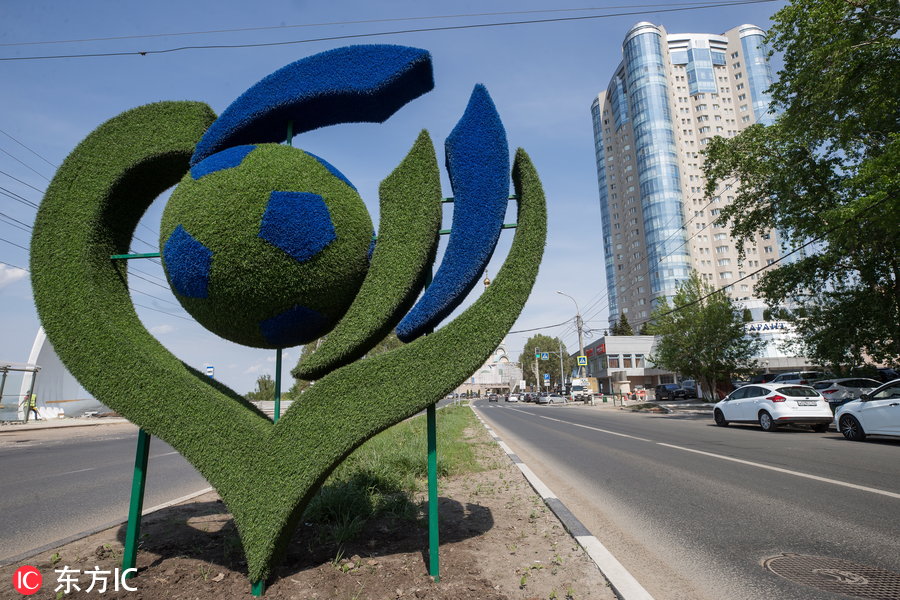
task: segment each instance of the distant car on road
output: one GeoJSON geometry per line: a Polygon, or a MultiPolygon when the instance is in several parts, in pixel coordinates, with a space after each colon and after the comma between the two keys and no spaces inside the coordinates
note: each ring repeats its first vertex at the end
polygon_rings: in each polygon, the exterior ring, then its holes
{"type": "Polygon", "coordinates": [[[831,411],[826,400],[813,388],[806,386],[771,383],[769,384],[752,384],[736,389],[714,406],[714,419],[717,426],[725,427],[732,423],[758,423],[764,431],[773,431],[782,424],[804,424],[812,426],[813,430],[820,433],[827,431],[828,426],[832,420],[831,411]]]}
{"type": "Polygon", "coordinates": [[[891,382],[884,384],[868,394],[862,395],[859,399],[851,401],[839,407],[834,417],[834,423],[846,439],[853,441],[864,441],[868,435],[880,435],[900,437],[900,378],[891,382]]]}
{"type": "Polygon", "coordinates": [[[687,391],[675,383],[670,383],[668,384],[660,384],[655,387],[655,397],[657,401],[673,400],[686,398],[687,391]]]}
{"type": "Polygon", "coordinates": [[[565,397],[555,393],[542,394],[538,397],[537,402],[539,404],[567,404],[565,397]]]}
{"type": "Polygon", "coordinates": [[[499,400],[497,394],[490,394],[488,397],[488,401],[491,402],[498,402],[499,400]]]}
{"type": "Polygon", "coordinates": [[[770,383],[777,384],[791,384],[808,385],[817,380],[825,378],[827,375],[820,371],[803,371],[801,372],[790,372],[778,374],[770,383]]]}
{"type": "Polygon", "coordinates": [[[507,403],[508,402],[519,402],[520,400],[520,395],[518,394],[509,394],[506,398],[507,403]]]}
{"type": "Polygon", "coordinates": [[[858,398],[864,394],[872,392],[882,384],[872,379],[862,378],[842,378],[836,379],[823,380],[813,383],[811,387],[817,390],[828,402],[833,412],[841,405],[858,398]]]}

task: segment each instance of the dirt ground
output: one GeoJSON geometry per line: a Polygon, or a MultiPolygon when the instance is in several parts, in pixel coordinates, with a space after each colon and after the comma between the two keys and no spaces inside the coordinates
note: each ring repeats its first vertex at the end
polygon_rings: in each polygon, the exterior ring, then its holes
{"type": "MultiPolygon", "coordinates": [[[[370,522],[354,540],[341,546],[325,541],[315,525],[301,525],[283,563],[267,586],[265,599],[382,600],[413,599],[462,600],[611,600],[615,597],[601,573],[481,426],[466,431],[468,441],[475,446],[484,471],[440,480],[440,582],[436,582],[428,575],[426,503],[419,498],[419,518],[415,521],[385,518],[370,522]]],[[[113,591],[110,575],[105,593],[97,593],[105,576],[98,576],[92,591],[87,591],[94,576],[83,572],[121,568],[125,526],[110,529],[0,569],[0,581],[10,582],[22,563],[37,567],[44,576],[43,588],[31,598],[63,598],[57,571],[65,566],[81,571],[73,576],[81,590],[64,595],[68,598],[97,598],[221,600],[251,597],[243,554],[230,516],[214,492],[149,515],[142,521],[142,539],[137,561],[139,575],[127,582],[138,591],[113,591]]],[[[0,585],[0,598],[19,599],[23,597],[6,583],[0,585]]]]}

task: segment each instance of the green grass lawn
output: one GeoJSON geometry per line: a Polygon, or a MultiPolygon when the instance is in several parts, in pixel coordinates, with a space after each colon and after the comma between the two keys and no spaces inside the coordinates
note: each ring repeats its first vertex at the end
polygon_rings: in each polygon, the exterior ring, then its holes
{"type": "MultiPolygon", "coordinates": [[[[426,487],[427,457],[426,417],[420,416],[398,424],[369,440],[350,455],[331,475],[307,508],[302,520],[326,526],[326,535],[332,542],[341,543],[353,538],[369,518],[385,515],[414,520],[418,513],[414,495],[426,487]]],[[[480,470],[472,445],[463,438],[463,430],[470,426],[479,426],[469,406],[447,407],[437,412],[438,477],[462,474],[480,470]]]]}

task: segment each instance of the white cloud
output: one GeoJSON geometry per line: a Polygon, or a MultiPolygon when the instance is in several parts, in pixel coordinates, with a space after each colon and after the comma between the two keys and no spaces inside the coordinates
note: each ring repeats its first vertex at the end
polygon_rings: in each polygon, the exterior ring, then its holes
{"type": "Polygon", "coordinates": [[[14,283],[27,277],[27,271],[18,268],[12,267],[2,264],[0,264],[0,290],[14,283]]]}
{"type": "Polygon", "coordinates": [[[155,335],[162,335],[167,334],[172,332],[176,329],[173,325],[166,324],[161,325],[150,328],[150,332],[155,335]]]}

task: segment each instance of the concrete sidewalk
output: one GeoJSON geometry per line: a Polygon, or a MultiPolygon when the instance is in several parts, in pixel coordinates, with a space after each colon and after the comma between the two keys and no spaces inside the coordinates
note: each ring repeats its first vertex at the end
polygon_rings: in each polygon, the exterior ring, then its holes
{"type": "Polygon", "coordinates": [[[31,420],[27,423],[15,421],[7,421],[0,423],[0,434],[7,433],[17,433],[30,431],[76,427],[130,423],[128,420],[122,417],[81,417],[77,418],[65,418],[49,420],[31,420]]]}

